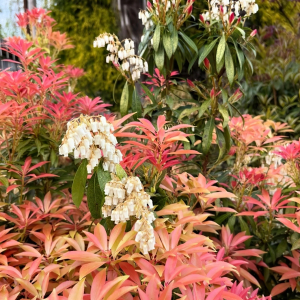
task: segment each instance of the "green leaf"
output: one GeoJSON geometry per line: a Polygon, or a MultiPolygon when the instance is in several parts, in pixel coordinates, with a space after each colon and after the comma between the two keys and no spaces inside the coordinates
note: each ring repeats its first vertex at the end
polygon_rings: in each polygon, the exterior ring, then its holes
{"type": "Polygon", "coordinates": [[[200,119],[203,115],[210,105],[211,103],[211,99],[207,99],[209,100],[204,101],[200,108],[197,118],[200,119]]]}
{"type": "Polygon", "coordinates": [[[171,37],[169,33],[165,33],[163,36],[163,43],[165,51],[169,59],[170,59],[173,53],[173,49],[172,44],[171,37]]]}
{"type": "Polygon", "coordinates": [[[171,37],[172,49],[172,50],[173,55],[176,51],[178,46],[178,32],[174,27],[171,37]]]}
{"type": "Polygon", "coordinates": [[[245,31],[242,29],[238,27],[235,28],[241,33],[241,34],[244,39],[245,37],[245,31]]]}
{"type": "Polygon", "coordinates": [[[292,248],[291,250],[294,251],[292,250],[296,250],[300,248],[300,239],[296,240],[294,243],[293,241],[292,248]]]}
{"type": "Polygon", "coordinates": [[[226,144],[226,153],[228,153],[231,147],[231,136],[229,126],[226,126],[224,129],[224,136],[226,144]]]}
{"type": "Polygon", "coordinates": [[[155,61],[156,65],[160,71],[163,69],[164,65],[164,50],[163,46],[160,46],[158,50],[155,54],[155,61]]]}
{"type": "Polygon", "coordinates": [[[50,156],[50,161],[52,166],[56,166],[58,161],[58,159],[56,151],[53,149],[51,149],[50,156]]]}
{"type": "Polygon", "coordinates": [[[96,172],[95,171],[88,183],[87,194],[87,199],[88,207],[90,211],[93,218],[98,220],[101,216],[101,209],[104,204],[105,200],[104,194],[101,190],[99,184],[99,183],[96,172]]]}
{"type": "Polygon", "coordinates": [[[191,48],[197,53],[198,51],[198,49],[195,43],[185,34],[183,32],[179,31],[179,33],[184,40],[190,47],[191,48]]]}
{"type": "Polygon", "coordinates": [[[109,233],[110,235],[110,231],[115,227],[115,223],[113,221],[112,222],[110,217],[109,217],[105,218],[103,218],[100,222],[100,223],[105,229],[108,235],[109,233]]]}
{"type": "Polygon", "coordinates": [[[239,62],[240,68],[242,70],[244,63],[244,54],[242,50],[242,49],[239,48],[235,41],[234,44],[236,50],[236,54],[239,62]]]}
{"type": "Polygon", "coordinates": [[[216,128],[217,139],[217,143],[219,147],[219,155],[217,161],[218,162],[223,158],[226,152],[226,141],[223,133],[220,129],[216,128]]]}
{"type": "MultiPolygon", "coordinates": [[[[250,237],[250,232],[249,227],[245,221],[244,221],[242,217],[237,217],[239,218],[240,228],[241,226],[241,231],[244,232],[245,230],[247,236],[248,234],[250,237]]],[[[249,239],[246,241],[245,242],[246,247],[249,247],[251,240],[252,239],[249,239]]]]}
{"type": "Polygon", "coordinates": [[[121,181],[123,178],[127,178],[127,175],[125,171],[121,166],[122,165],[118,164],[116,166],[116,174],[119,178],[121,181]]]}
{"type": "Polygon", "coordinates": [[[107,182],[111,180],[111,176],[109,172],[108,171],[104,171],[101,163],[100,163],[97,169],[97,176],[99,184],[101,190],[104,193],[105,186],[107,182]]]}
{"type": "Polygon", "coordinates": [[[276,249],[276,256],[277,258],[281,257],[286,250],[288,250],[288,245],[286,240],[284,238],[279,244],[276,249]]]}
{"type": "Polygon", "coordinates": [[[153,47],[156,53],[158,51],[160,43],[160,26],[159,23],[156,27],[153,38],[153,47]]]}
{"type": "Polygon", "coordinates": [[[72,186],[72,197],[74,204],[78,207],[79,207],[82,201],[84,195],[87,177],[87,166],[88,162],[87,159],[83,159],[75,175],[74,180],[72,186]]]}
{"type": "Polygon", "coordinates": [[[212,140],[212,136],[213,130],[215,126],[214,118],[212,116],[207,122],[204,129],[204,134],[202,140],[202,145],[203,153],[206,154],[207,154],[210,148],[212,140]]]}
{"type": "Polygon", "coordinates": [[[228,125],[229,119],[229,114],[227,110],[223,105],[220,104],[218,105],[219,111],[221,114],[223,118],[223,128],[224,128],[228,125]]]}
{"type": "Polygon", "coordinates": [[[216,61],[219,65],[222,60],[224,56],[226,43],[226,38],[224,32],[223,34],[218,45],[216,57],[216,61]]]}
{"type": "Polygon", "coordinates": [[[141,103],[140,98],[135,88],[134,87],[132,98],[132,112],[136,112],[137,113],[133,115],[134,120],[136,120],[142,116],[142,107],[141,103]]]}
{"type": "Polygon", "coordinates": [[[212,50],[216,44],[219,38],[217,38],[208,45],[204,45],[204,48],[200,56],[199,55],[198,65],[200,65],[203,61],[209,54],[212,50]]]}
{"type": "Polygon", "coordinates": [[[228,218],[233,215],[231,214],[233,213],[224,213],[226,214],[222,214],[217,217],[214,221],[215,222],[220,225],[228,218]]]}
{"type": "Polygon", "coordinates": [[[126,80],[126,82],[123,89],[120,102],[120,110],[121,116],[125,116],[128,112],[129,104],[129,90],[128,83],[126,80]]]}
{"type": "Polygon", "coordinates": [[[229,219],[227,224],[228,224],[229,227],[231,232],[234,232],[234,227],[236,220],[236,216],[232,215],[229,219]]]}
{"type": "Polygon", "coordinates": [[[9,185],[8,179],[4,177],[0,177],[0,182],[6,187],[10,186],[9,185]]]}
{"type": "Polygon", "coordinates": [[[227,76],[230,83],[231,84],[233,83],[234,79],[234,65],[231,53],[229,48],[227,44],[226,43],[225,58],[225,64],[227,76]]]}
{"type": "Polygon", "coordinates": [[[157,103],[155,98],[154,97],[152,93],[147,86],[142,83],[141,82],[141,86],[143,90],[153,103],[155,104],[157,103]]]}
{"type": "Polygon", "coordinates": [[[217,63],[216,67],[217,71],[217,73],[221,73],[220,72],[224,66],[225,61],[225,57],[224,55],[220,63],[217,63]]]}
{"type": "Polygon", "coordinates": [[[35,139],[35,143],[37,147],[38,153],[40,153],[41,147],[42,145],[39,139],[35,139]]]}

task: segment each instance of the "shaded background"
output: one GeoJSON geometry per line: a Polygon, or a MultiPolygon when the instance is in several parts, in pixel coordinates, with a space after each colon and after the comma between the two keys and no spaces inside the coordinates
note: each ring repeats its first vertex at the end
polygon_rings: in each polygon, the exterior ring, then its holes
{"type": "MultiPolygon", "coordinates": [[[[146,0],[7,0],[0,0],[0,37],[22,34],[15,25],[15,14],[24,11],[24,7],[31,8],[35,6],[50,9],[53,17],[57,22],[56,30],[67,33],[76,48],[61,52],[59,63],[71,64],[84,69],[86,73],[78,82],[77,90],[92,97],[99,96],[106,102],[113,104],[113,110],[117,110],[121,92],[124,83],[112,66],[105,63],[104,49],[94,49],[92,45],[95,37],[104,32],[116,33],[120,38],[131,37],[135,42],[137,47],[143,28],[141,22],[137,17],[139,10],[145,8],[146,0]]],[[[247,78],[243,84],[245,96],[238,104],[241,112],[256,115],[262,115],[267,119],[288,123],[296,131],[290,135],[297,139],[300,135],[300,4],[300,0],[256,0],[260,8],[257,14],[248,21],[248,26],[259,29],[259,34],[256,41],[257,47],[257,56],[252,58],[254,73],[247,78]]],[[[196,0],[193,14],[196,18],[206,5],[206,0],[196,0]]],[[[190,78],[200,80],[204,75],[196,66],[191,70],[190,78]]],[[[187,67],[181,72],[185,75],[187,67]]]]}

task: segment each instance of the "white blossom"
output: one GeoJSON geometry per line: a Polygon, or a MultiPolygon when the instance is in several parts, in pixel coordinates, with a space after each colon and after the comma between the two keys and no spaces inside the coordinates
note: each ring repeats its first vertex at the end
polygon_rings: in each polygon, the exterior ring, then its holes
{"type": "Polygon", "coordinates": [[[207,12],[203,14],[202,15],[205,21],[216,20],[220,20],[221,18],[221,5],[223,8],[223,20],[226,24],[227,23],[232,12],[235,14],[235,17],[248,17],[253,14],[257,13],[259,9],[258,5],[255,2],[255,0],[210,0],[210,8],[211,8],[210,12],[207,12]]]}
{"type": "Polygon", "coordinates": [[[137,233],[135,241],[139,243],[139,246],[143,253],[146,254],[155,248],[155,238],[152,224],[155,219],[155,217],[152,211],[153,205],[149,195],[145,192],[142,184],[139,178],[130,176],[121,180],[115,176],[112,180],[107,183],[105,187],[105,202],[102,211],[104,217],[111,216],[111,220],[117,224],[120,222],[124,222],[130,219],[130,217],[134,217],[138,219],[134,225],[134,229],[137,233]]]}
{"type": "Polygon", "coordinates": [[[113,134],[114,129],[112,124],[107,121],[105,117],[102,116],[94,117],[85,116],[81,115],[80,117],[67,123],[67,131],[62,141],[62,143],[59,149],[59,154],[68,157],[69,153],[73,153],[75,159],[79,158],[88,160],[87,170],[89,174],[98,165],[101,158],[103,158],[103,167],[104,169],[113,173],[115,172],[115,165],[122,161],[122,155],[120,150],[116,149],[117,141],[116,137],[113,134]]]}

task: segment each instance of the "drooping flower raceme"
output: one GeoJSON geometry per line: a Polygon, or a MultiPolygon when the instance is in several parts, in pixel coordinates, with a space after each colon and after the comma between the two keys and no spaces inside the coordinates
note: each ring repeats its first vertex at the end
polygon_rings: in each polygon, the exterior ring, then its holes
{"type": "Polygon", "coordinates": [[[259,8],[255,0],[209,0],[210,7],[210,11],[209,11],[202,15],[205,21],[216,20],[224,19],[222,21],[228,22],[229,18],[232,13],[237,17],[248,17],[253,14],[257,13],[259,8]]]}
{"type": "Polygon", "coordinates": [[[125,39],[124,43],[120,42],[116,35],[107,33],[103,33],[98,36],[94,42],[94,47],[99,47],[99,48],[107,46],[106,50],[110,53],[106,58],[106,62],[108,63],[112,62],[115,66],[122,71],[123,75],[135,82],[140,78],[141,74],[148,72],[148,63],[143,59],[135,54],[134,47],[134,42],[129,39],[125,39]]]}
{"type": "Polygon", "coordinates": [[[153,205],[149,195],[143,190],[143,186],[139,178],[130,176],[121,180],[117,177],[114,178],[105,185],[105,202],[102,211],[104,217],[110,216],[112,221],[116,224],[127,221],[132,215],[139,220],[134,225],[134,230],[137,231],[136,240],[140,245],[141,250],[145,254],[154,249],[155,241],[154,233],[152,223],[155,219],[153,212],[151,212],[153,205]]]}
{"type": "Polygon", "coordinates": [[[62,141],[62,143],[59,149],[59,154],[68,157],[69,153],[73,152],[75,159],[79,158],[88,160],[87,170],[89,174],[99,164],[99,160],[103,157],[103,169],[112,173],[115,173],[115,165],[122,161],[122,155],[121,151],[115,148],[117,141],[116,137],[112,133],[114,129],[113,125],[107,121],[104,116],[91,117],[81,115],[80,117],[67,123],[67,131],[62,141]]]}

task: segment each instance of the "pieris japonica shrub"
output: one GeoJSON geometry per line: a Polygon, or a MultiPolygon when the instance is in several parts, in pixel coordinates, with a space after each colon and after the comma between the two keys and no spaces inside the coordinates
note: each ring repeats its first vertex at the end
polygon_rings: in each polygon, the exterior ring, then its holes
{"type": "Polygon", "coordinates": [[[83,71],[56,65],[50,52],[55,45],[54,54],[65,47],[66,37],[53,33],[48,13],[37,9],[18,16],[22,27],[38,27],[37,36],[29,37],[30,41],[19,38],[9,38],[7,46],[20,60],[20,70],[16,73],[5,70],[1,72],[0,96],[1,154],[4,158],[1,168],[2,199],[0,217],[0,292],[3,299],[133,300],[164,299],[230,300],[287,299],[297,298],[300,274],[299,265],[300,232],[299,227],[299,141],[288,141],[285,134],[292,130],[287,124],[264,120],[261,116],[241,115],[234,104],[243,97],[241,83],[253,69],[248,52],[256,52],[252,42],[256,32],[244,27],[246,19],[258,11],[256,1],[209,1],[206,9],[198,17],[192,15],[196,1],[175,1],[154,0],[137,16],[145,27],[140,46],[135,45],[129,37],[121,42],[115,34],[102,32],[95,40],[94,47],[106,47],[107,55],[103,59],[117,69],[126,80],[121,99],[120,118],[108,112],[98,98],[93,100],[72,93],[76,80],[69,81],[72,76],[82,75],[83,71]],[[195,69],[196,61],[203,74],[202,81],[179,77],[179,71],[195,69]],[[50,47],[44,50],[39,40],[50,47]],[[54,36],[59,37],[57,42],[50,39],[54,36]],[[18,197],[19,205],[13,204],[18,197]]]}

